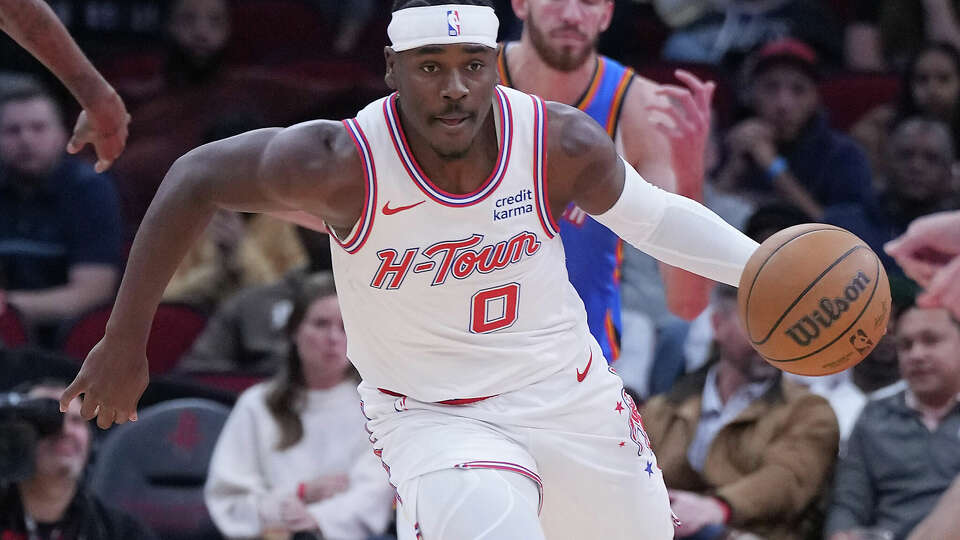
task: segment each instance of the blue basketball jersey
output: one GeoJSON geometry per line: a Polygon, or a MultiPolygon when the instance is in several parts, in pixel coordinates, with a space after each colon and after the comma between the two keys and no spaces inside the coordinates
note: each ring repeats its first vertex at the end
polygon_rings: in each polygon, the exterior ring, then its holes
{"type": "MultiPolygon", "coordinates": [[[[585,305],[591,332],[601,346],[608,361],[616,360],[620,353],[621,312],[620,297],[620,271],[623,247],[620,238],[576,206],[570,205],[559,220],[560,234],[566,255],[566,264],[569,278],[585,305]]],[[[604,56],[599,56],[593,78],[576,106],[591,116],[615,139],[619,118],[625,96],[634,76],[634,71],[604,56]]],[[[501,84],[513,87],[505,55],[506,43],[499,54],[498,65],[501,84]]]]}

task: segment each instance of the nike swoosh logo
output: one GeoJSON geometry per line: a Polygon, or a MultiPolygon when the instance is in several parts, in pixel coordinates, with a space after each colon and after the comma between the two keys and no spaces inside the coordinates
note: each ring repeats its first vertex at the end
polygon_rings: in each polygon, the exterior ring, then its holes
{"type": "Polygon", "coordinates": [[[416,203],[409,205],[392,208],[389,207],[389,201],[385,203],[382,209],[382,213],[385,215],[392,215],[415,207],[425,202],[425,199],[416,203]]]}
{"type": "Polygon", "coordinates": [[[582,383],[590,369],[592,362],[592,351],[587,364],[582,374],[578,368],[577,370],[577,381],[582,383]]]}

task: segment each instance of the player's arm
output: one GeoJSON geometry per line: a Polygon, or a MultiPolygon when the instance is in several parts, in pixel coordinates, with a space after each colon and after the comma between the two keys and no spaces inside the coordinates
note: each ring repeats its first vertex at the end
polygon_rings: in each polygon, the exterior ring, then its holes
{"type": "Polygon", "coordinates": [[[126,141],[129,116],[120,97],[88,60],[48,5],[43,0],[0,0],[0,28],[31,53],[59,78],[85,110],[79,119],[68,149],[72,152],[79,151],[85,143],[94,143],[98,156],[97,171],[101,172],[110,166],[123,150],[126,141]]]}
{"type": "Polygon", "coordinates": [[[633,246],[666,263],[717,281],[737,286],[745,264],[758,245],[698,202],[657,188],[646,181],[616,153],[613,143],[602,128],[579,110],[559,103],[548,103],[548,178],[551,209],[556,214],[572,201],[633,246]]]}
{"type": "MultiPolygon", "coordinates": [[[[661,86],[641,77],[635,77],[626,97],[620,123],[624,146],[624,157],[642,177],[662,189],[702,202],[705,171],[705,152],[710,130],[710,104],[714,87],[713,83],[704,83],[688,72],[678,70],[676,76],[689,87],[661,86]],[[672,114],[664,116],[657,113],[666,109],[672,114]],[[671,137],[674,132],[682,136],[671,137]]],[[[661,263],[660,267],[668,307],[672,313],[688,320],[695,318],[708,304],[712,281],[682,269],[661,263]]]]}
{"type": "Polygon", "coordinates": [[[106,429],[113,421],[123,422],[135,413],[136,403],[147,382],[145,348],[154,313],[166,286],[185,255],[219,208],[248,212],[302,212],[326,221],[336,230],[347,231],[360,215],[363,202],[362,172],[353,142],[342,125],[336,122],[316,121],[284,129],[274,128],[257,130],[202,146],[179,158],[168,171],[138,230],[105,335],[87,358],[77,378],[64,395],[63,406],[80,393],[85,393],[82,415],[92,419],[99,404],[98,425],[106,429]]]}

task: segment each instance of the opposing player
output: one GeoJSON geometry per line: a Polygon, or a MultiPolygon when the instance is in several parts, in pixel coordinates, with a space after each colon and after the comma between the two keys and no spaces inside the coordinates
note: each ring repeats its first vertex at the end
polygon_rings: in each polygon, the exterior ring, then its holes
{"type": "MultiPolygon", "coordinates": [[[[690,94],[686,89],[658,85],[635,74],[633,70],[597,53],[596,44],[600,34],[609,27],[614,9],[613,0],[590,2],[579,0],[512,0],[514,11],[524,23],[520,41],[502,44],[497,63],[501,84],[581,109],[598,122],[613,140],[618,153],[646,179],[655,185],[696,200],[703,197],[704,147],[696,142],[707,140],[709,121],[694,125],[695,135],[671,150],[670,138],[673,134],[652,112],[669,105],[668,99],[683,99],[690,94]]],[[[558,221],[560,234],[567,257],[569,279],[585,303],[591,332],[601,345],[607,359],[614,362],[618,358],[621,324],[619,279],[622,247],[620,238],[573,204],[564,210],[558,221]]],[[[708,304],[710,281],[677,268],[661,265],[668,306],[675,314],[691,320],[708,304]]],[[[703,85],[687,72],[676,73],[683,82],[701,89],[708,103],[713,90],[713,82],[703,85]]]]}
{"type": "Polygon", "coordinates": [[[94,146],[98,159],[95,168],[97,172],[102,172],[110,167],[123,151],[128,133],[129,116],[121,98],[87,59],[48,5],[42,0],[0,0],[0,28],[50,69],[68,89],[83,108],[67,148],[70,153],[78,153],[88,142],[94,146]]]}
{"type": "MultiPolygon", "coordinates": [[[[374,447],[398,492],[403,513],[425,539],[517,538],[672,538],[673,526],[666,488],[635,408],[589,331],[583,304],[568,280],[555,217],[573,202],[636,246],[669,263],[735,286],[757,244],[692,200],[654,188],[618,156],[609,135],[582,111],[496,85],[497,18],[484,0],[439,5],[435,0],[398,0],[389,29],[386,81],[396,92],[365,107],[355,118],[340,122],[318,120],[283,129],[257,130],[192,150],[171,167],[140,228],[104,338],[92,350],[61,402],[62,406],[84,393],[82,412],[103,428],[135,418],[135,406],[148,381],[145,347],[153,314],[170,275],[217,208],[272,213],[305,223],[326,223],[335,245],[333,262],[350,357],[364,380],[359,387],[374,447]]],[[[685,108],[673,112],[677,121],[706,114],[704,88],[694,88],[685,108]]]]}

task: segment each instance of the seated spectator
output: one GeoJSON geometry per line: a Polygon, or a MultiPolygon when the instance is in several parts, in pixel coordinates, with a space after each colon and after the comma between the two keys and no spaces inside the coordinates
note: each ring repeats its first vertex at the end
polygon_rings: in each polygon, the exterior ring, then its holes
{"type": "Polygon", "coordinates": [[[654,5],[661,14],[671,11],[678,11],[665,16],[666,20],[678,23],[695,16],[693,21],[677,28],[664,45],[662,56],[665,60],[677,62],[710,63],[732,70],[739,65],[747,54],[769,42],[786,38],[794,38],[810,43],[831,65],[840,65],[842,44],[839,24],[831,10],[819,0],[727,0],[704,2],[669,0],[655,0],[654,5]]]}
{"type": "Polygon", "coordinates": [[[960,201],[954,181],[953,169],[955,161],[954,142],[946,125],[938,121],[914,117],[905,120],[896,127],[890,137],[883,161],[883,167],[886,172],[885,189],[877,198],[867,204],[844,204],[828,208],[823,217],[823,221],[845,228],[858,235],[878,254],[890,275],[902,275],[902,271],[883,249],[884,244],[903,233],[911,221],[920,216],[939,211],[960,208],[960,201]]]}
{"type": "Polygon", "coordinates": [[[844,55],[847,67],[852,70],[877,71],[900,69],[922,48],[924,41],[942,41],[960,48],[960,3],[956,0],[856,0],[853,6],[853,18],[845,31],[844,55]]]}
{"type": "Polygon", "coordinates": [[[860,527],[870,527],[891,531],[895,538],[906,538],[914,527],[932,511],[960,471],[960,408],[957,401],[960,385],[960,324],[946,310],[912,307],[905,310],[897,322],[895,335],[901,373],[907,384],[906,389],[890,397],[868,403],[863,410],[847,443],[847,448],[836,469],[834,493],[825,531],[829,540],[846,540],[852,538],[848,531],[860,527]]]}
{"type": "Polygon", "coordinates": [[[821,392],[817,392],[829,401],[837,417],[840,431],[840,453],[844,452],[846,443],[861,412],[868,402],[882,399],[902,391],[905,387],[905,382],[900,378],[895,340],[892,336],[892,331],[895,325],[896,317],[892,314],[887,325],[891,333],[879,341],[871,353],[859,363],[848,370],[838,384],[821,392]]]}
{"type": "Polygon", "coordinates": [[[181,263],[164,292],[163,301],[176,301],[188,303],[207,310],[215,309],[221,300],[243,288],[275,282],[292,269],[302,266],[306,260],[306,254],[295,231],[296,226],[288,222],[262,214],[246,216],[239,213],[222,210],[216,214],[201,237],[181,263]]]}
{"type": "Polygon", "coordinates": [[[117,79],[116,87],[128,102],[131,114],[136,120],[136,129],[132,130],[127,149],[115,166],[128,222],[135,231],[165,173],[178,157],[203,143],[223,137],[210,138],[211,133],[223,133],[219,125],[239,118],[253,120],[254,126],[247,121],[238,132],[260,127],[288,125],[302,120],[324,94],[322,86],[304,81],[302,77],[282,76],[263,68],[250,68],[229,65],[224,58],[231,41],[231,16],[229,0],[171,0],[166,21],[168,50],[163,70],[149,81],[117,79]]]}
{"type": "Polygon", "coordinates": [[[960,52],[953,45],[935,41],[924,46],[911,61],[903,71],[900,102],[896,105],[888,104],[875,107],[849,129],[852,137],[861,144],[870,159],[874,171],[883,172],[882,158],[888,143],[888,136],[894,126],[909,117],[921,116],[940,120],[948,126],[955,141],[960,139],[960,52]]]}
{"type": "Polygon", "coordinates": [[[67,384],[45,381],[30,385],[26,395],[31,398],[50,400],[45,404],[52,413],[61,416],[62,427],[54,433],[39,437],[33,449],[33,470],[27,478],[8,484],[0,482],[0,538],[7,539],[120,540],[139,539],[150,540],[155,538],[154,533],[122,511],[108,507],[82,485],[81,480],[90,452],[92,433],[91,425],[82,418],[80,400],[76,400],[64,415],[57,412],[57,402],[67,384]]]}
{"type": "Polygon", "coordinates": [[[818,500],[836,456],[838,444],[838,429],[835,415],[826,400],[781,378],[780,371],[761,358],[750,344],[737,312],[736,289],[725,285],[715,287],[712,305],[716,359],[699,371],[680,380],[668,394],[657,396],[646,403],[642,412],[647,431],[656,448],[666,484],[671,487],[671,503],[682,524],[677,530],[677,538],[715,539],[736,529],[765,538],[801,539],[815,527],[818,500]]]}
{"type": "Polygon", "coordinates": [[[804,210],[812,221],[820,220],[825,207],[841,203],[864,203],[872,199],[872,185],[870,169],[863,153],[851,139],[829,128],[820,104],[817,86],[819,61],[811,48],[795,40],[783,40],[766,45],[748,63],[749,104],[754,115],[732,127],[726,137],[727,149],[726,162],[717,174],[718,184],[729,190],[743,190],[750,193],[759,203],[781,200],[804,210]]]}
{"type": "Polygon", "coordinates": [[[241,395],[219,437],[211,463],[204,495],[213,520],[226,537],[258,537],[270,532],[318,531],[326,539],[359,540],[384,531],[390,519],[394,491],[370,446],[351,365],[346,357],[346,340],[332,276],[324,273],[309,281],[304,291],[298,295],[287,328],[291,346],[285,370],[271,382],[255,385],[241,395]]]}
{"type": "Polygon", "coordinates": [[[67,156],[65,150],[68,135],[55,102],[44,89],[28,80],[19,80],[0,89],[0,263],[7,287],[6,300],[31,322],[50,327],[110,299],[115,291],[121,257],[121,229],[118,199],[109,176],[96,174],[91,165],[67,156]]]}
{"type": "Polygon", "coordinates": [[[297,234],[306,251],[308,264],[289,272],[278,282],[244,289],[225,300],[218,308],[198,338],[176,368],[180,373],[243,373],[257,375],[275,374],[282,366],[287,354],[288,339],[284,329],[292,309],[295,296],[306,280],[315,273],[331,269],[329,236],[298,226],[297,234]]]}

